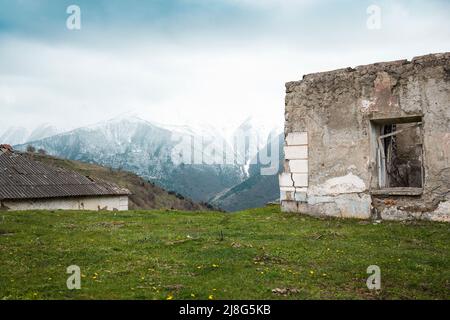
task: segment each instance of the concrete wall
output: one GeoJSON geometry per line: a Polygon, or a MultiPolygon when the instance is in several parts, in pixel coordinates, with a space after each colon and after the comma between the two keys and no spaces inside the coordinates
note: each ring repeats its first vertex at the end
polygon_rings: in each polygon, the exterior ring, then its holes
{"type": "Polygon", "coordinates": [[[283,211],[343,217],[369,218],[376,216],[386,219],[407,219],[418,218],[450,222],[450,53],[418,57],[410,61],[404,60],[363,66],[307,75],[302,80],[286,83],[285,136],[286,156],[285,171],[280,177],[280,192],[283,211]],[[374,196],[371,191],[378,188],[378,172],[373,144],[374,132],[373,123],[395,118],[400,119],[422,117],[423,125],[423,152],[424,182],[422,194],[414,196],[374,196]]]}
{"type": "Polygon", "coordinates": [[[107,196],[103,197],[88,197],[72,198],[50,199],[25,200],[17,201],[2,201],[2,209],[17,211],[28,210],[103,210],[107,210],[111,211],[115,210],[120,211],[128,210],[128,196],[107,196]]]}

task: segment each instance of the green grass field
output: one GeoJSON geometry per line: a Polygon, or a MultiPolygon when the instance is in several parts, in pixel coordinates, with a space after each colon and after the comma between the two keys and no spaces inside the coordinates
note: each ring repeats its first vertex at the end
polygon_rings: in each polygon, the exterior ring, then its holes
{"type": "Polygon", "coordinates": [[[277,205],[235,213],[152,211],[106,212],[0,212],[0,298],[5,299],[450,299],[450,224],[421,222],[408,223],[384,222],[377,224],[366,221],[312,218],[298,215],[281,213],[277,205]],[[381,269],[382,290],[369,291],[366,286],[368,265],[378,265],[381,269]],[[66,268],[70,265],[78,265],[81,269],[81,290],[68,290],[66,268]]]}

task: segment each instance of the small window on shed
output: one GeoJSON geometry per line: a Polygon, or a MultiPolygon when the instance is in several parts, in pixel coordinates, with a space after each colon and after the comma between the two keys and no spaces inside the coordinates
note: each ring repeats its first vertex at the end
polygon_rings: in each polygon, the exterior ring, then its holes
{"type": "Polygon", "coordinates": [[[422,121],[421,117],[409,117],[403,118],[376,120],[371,122],[373,135],[372,142],[375,152],[379,190],[375,190],[373,193],[396,195],[418,195],[422,193],[423,181],[423,142],[422,121]]]}

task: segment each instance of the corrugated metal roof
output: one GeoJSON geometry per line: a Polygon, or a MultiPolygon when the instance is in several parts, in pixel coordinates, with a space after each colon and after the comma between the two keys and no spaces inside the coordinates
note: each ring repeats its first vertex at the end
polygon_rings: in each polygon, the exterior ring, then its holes
{"type": "Polygon", "coordinates": [[[76,172],[60,168],[55,168],[33,160],[29,155],[20,153],[0,150],[0,200],[25,199],[52,198],[86,196],[130,195],[129,190],[108,182],[84,176],[76,172]]]}

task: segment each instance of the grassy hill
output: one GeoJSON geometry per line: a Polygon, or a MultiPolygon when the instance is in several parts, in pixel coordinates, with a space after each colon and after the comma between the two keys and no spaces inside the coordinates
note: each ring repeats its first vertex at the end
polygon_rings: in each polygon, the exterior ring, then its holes
{"type": "Polygon", "coordinates": [[[139,211],[121,212],[0,212],[0,299],[347,299],[448,299],[450,290],[450,270],[448,266],[450,259],[449,241],[450,224],[423,222],[384,222],[377,224],[367,221],[328,219],[318,219],[292,214],[280,213],[278,205],[230,214],[215,212],[139,211]],[[81,269],[81,290],[69,291],[66,286],[66,267],[77,264],[81,269]],[[367,268],[370,264],[381,267],[381,290],[373,291],[366,288],[367,268]]]}
{"type": "Polygon", "coordinates": [[[113,183],[130,190],[132,194],[129,198],[129,206],[131,210],[150,209],[165,209],[188,210],[193,210],[200,211],[213,209],[206,204],[201,203],[197,203],[180,195],[173,192],[169,192],[154,184],[145,180],[134,174],[126,171],[112,169],[93,164],[57,158],[52,156],[37,154],[29,154],[36,160],[54,166],[69,169],[77,172],[83,175],[101,179],[113,183]]]}

